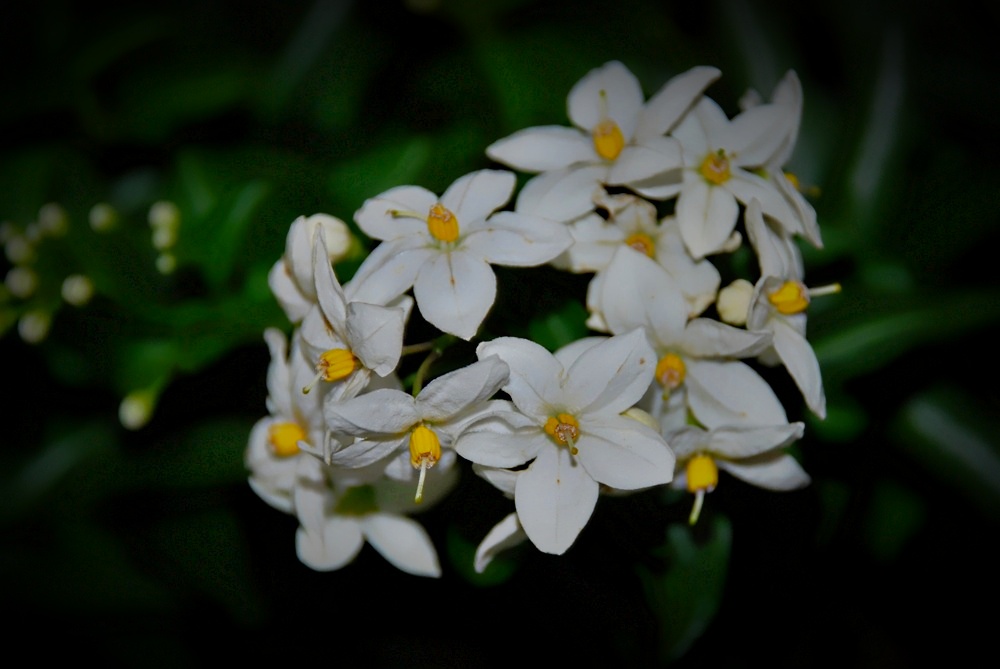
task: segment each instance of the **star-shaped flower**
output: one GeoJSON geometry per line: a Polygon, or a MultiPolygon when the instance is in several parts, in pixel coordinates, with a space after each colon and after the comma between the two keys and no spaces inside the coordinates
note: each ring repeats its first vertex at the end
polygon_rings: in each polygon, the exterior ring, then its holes
{"type": "Polygon", "coordinates": [[[572,241],[564,226],[553,221],[508,211],[497,212],[511,197],[516,181],[514,173],[497,170],[481,170],[461,177],[440,197],[422,187],[412,186],[397,187],[366,201],[354,217],[360,228],[371,238],[382,240],[357,270],[351,284],[355,299],[385,303],[402,294],[412,286],[419,311],[427,321],[442,331],[468,340],[473,337],[492,306],[496,295],[496,279],[490,264],[525,267],[543,264],[562,253],[572,241]]]}
{"type": "Polygon", "coordinates": [[[568,366],[536,342],[507,336],[479,344],[477,353],[481,359],[497,356],[510,366],[510,380],[503,387],[517,411],[491,418],[489,428],[477,429],[472,423],[455,446],[460,456],[486,467],[514,469],[527,465],[516,477],[514,499],[519,522],[535,546],[546,553],[563,554],[573,543],[593,512],[602,485],[623,490],[634,490],[667,483],[673,476],[674,455],[659,433],[640,422],[621,415],[639,400],[652,379],[655,356],[641,329],[606,340],[587,349],[568,366]],[[495,428],[499,418],[510,422],[506,433],[495,428]]]}

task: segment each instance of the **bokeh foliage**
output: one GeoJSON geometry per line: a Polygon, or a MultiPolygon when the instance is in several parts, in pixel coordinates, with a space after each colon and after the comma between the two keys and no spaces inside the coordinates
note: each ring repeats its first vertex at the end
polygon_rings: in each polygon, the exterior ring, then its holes
{"type": "MultiPolygon", "coordinates": [[[[0,27],[5,66],[0,81],[0,218],[23,229],[49,201],[64,207],[70,231],[38,247],[39,292],[28,301],[5,295],[0,343],[6,374],[0,558],[1,590],[19,629],[51,629],[74,652],[124,666],[202,664],[206,646],[227,658],[320,659],[349,666],[471,666],[523,659],[540,636],[544,653],[563,662],[623,666],[765,661],[773,666],[906,666],[930,657],[972,657],[990,621],[977,619],[967,603],[998,597],[993,541],[1000,516],[1000,406],[991,347],[1000,332],[1000,285],[991,255],[999,240],[1000,171],[990,149],[998,134],[997,58],[988,51],[999,12],[988,3],[765,2],[540,2],[509,0],[354,3],[344,1],[79,3],[62,0],[18,7],[0,27]],[[628,64],[650,94],[672,75],[698,64],[717,65],[724,74],[708,93],[732,114],[748,86],[766,96],[786,69],[797,69],[805,92],[805,116],[792,168],[813,193],[826,248],[806,251],[807,281],[842,283],[843,293],[813,303],[809,334],[821,363],[830,404],[827,421],[811,420],[787,382],[775,377],[792,419],[807,420],[806,436],[795,448],[814,484],[794,493],[768,493],[725,478],[695,528],[685,526],[686,502],[660,492],[604,501],[576,546],[560,559],[516,549],[478,576],[468,568],[476,543],[509,508],[493,489],[468,475],[452,498],[423,517],[447,566],[440,583],[397,574],[369,549],[341,573],[312,573],[294,558],[294,521],[265,506],[247,487],[241,456],[252,424],[265,412],[266,326],[288,327],[265,282],[293,218],[322,211],[349,221],[364,199],[396,185],[418,184],[439,192],[458,176],[487,165],[487,144],[528,125],[565,124],[565,94],[585,72],[613,58],[628,64]],[[182,214],[174,274],[157,273],[146,212],[158,200],[174,201],[182,214]],[[149,391],[157,404],[149,424],[131,431],[118,422],[118,403],[133,391],[149,391]],[[85,272],[97,286],[95,300],[80,309],[59,302],[58,285],[68,272],[85,272]],[[33,307],[52,312],[52,330],[40,344],[22,342],[16,320],[33,307]],[[93,205],[107,202],[119,213],[115,230],[97,234],[86,224],[93,205]]],[[[555,345],[585,334],[575,281],[539,270],[531,274],[499,273],[501,296],[487,326],[555,345]]]]}

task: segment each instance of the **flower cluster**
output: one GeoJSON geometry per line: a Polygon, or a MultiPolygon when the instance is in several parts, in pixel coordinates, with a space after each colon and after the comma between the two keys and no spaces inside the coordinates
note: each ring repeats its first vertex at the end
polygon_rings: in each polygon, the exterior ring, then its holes
{"type": "Polygon", "coordinates": [[[838,289],[806,287],[799,242],[823,247],[814,210],[784,169],[796,143],[802,111],[802,86],[790,71],[766,101],[752,91],[741,100],[741,112],[731,119],[704,91],[721,75],[714,67],[697,67],[674,77],[647,100],[635,75],[615,60],[589,72],[568,92],[567,113],[572,125],[525,128],[488,146],[485,154],[502,167],[467,173],[439,195],[417,185],[398,186],[368,199],[352,219],[374,245],[348,281],[341,283],[336,269],[353,243],[349,225],[325,213],[297,219],[289,229],[286,248],[270,274],[270,287],[294,328],[290,338],[274,328],[264,333],[272,357],[268,375],[268,414],[252,429],[246,456],[250,485],[268,504],[298,517],[298,558],[316,570],[336,569],[352,561],[366,541],[395,566],[414,575],[437,576],[441,570],[432,541],[413,515],[449,493],[461,461],[513,501],[513,511],[481,539],[475,569],[482,571],[499,551],[525,540],[551,555],[567,552],[587,524],[601,496],[675,485],[695,495],[689,522],[696,523],[705,495],[717,486],[720,470],[765,489],[788,490],[806,485],[810,478],[786,448],[803,435],[803,422],[791,422],[761,368],[783,366],[816,416],[825,417],[825,400],[819,366],[806,336],[806,313],[811,297],[838,289]],[[552,351],[529,339],[504,335],[476,342],[475,361],[435,376],[431,371],[447,352],[447,341],[475,342],[498,294],[495,266],[551,268],[591,276],[583,299],[591,334],[552,351]],[[724,287],[716,261],[742,247],[745,238],[752,249],[758,276],[737,278],[724,287]],[[428,343],[406,341],[415,312],[442,336],[428,343]],[[408,381],[399,373],[403,355],[424,351],[429,355],[408,381]],[[527,175],[516,199],[517,173],[527,175]]]}

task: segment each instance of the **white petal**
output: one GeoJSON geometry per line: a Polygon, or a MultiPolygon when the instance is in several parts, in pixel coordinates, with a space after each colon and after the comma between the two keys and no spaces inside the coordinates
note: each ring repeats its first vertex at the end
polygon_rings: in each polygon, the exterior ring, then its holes
{"type": "Polygon", "coordinates": [[[697,101],[707,87],[721,76],[721,70],[707,66],[697,66],[672,78],[645,103],[635,135],[637,140],[668,133],[697,101]]]}
{"type": "Polygon", "coordinates": [[[303,527],[298,528],[296,535],[296,547],[298,558],[307,566],[315,570],[328,571],[339,569],[352,561],[360,551],[364,543],[360,525],[356,519],[335,516],[328,519],[321,530],[307,530],[303,527]]]}
{"type": "Polygon", "coordinates": [[[474,336],[493,304],[496,296],[496,278],[490,265],[479,256],[459,250],[446,253],[434,253],[421,269],[414,284],[414,294],[420,312],[424,319],[443,332],[468,340],[474,336]]]}
{"type": "Polygon", "coordinates": [[[802,488],[809,484],[811,479],[795,458],[787,454],[764,455],[751,460],[734,461],[718,461],[719,468],[744,481],[762,488],[779,491],[786,491],[802,488]]]}
{"type": "Polygon", "coordinates": [[[511,468],[519,466],[538,456],[540,451],[553,445],[551,439],[535,425],[533,429],[525,429],[503,434],[492,431],[472,429],[464,432],[455,444],[455,449],[458,454],[471,462],[489,467],[502,468],[511,468]]]}
{"type": "Polygon", "coordinates": [[[709,184],[699,174],[685,173],[685,182],[676,204],[676,215],[685,244],[693,257],[698,260],[709,254],[719,251],[725,244],[736,225],[739,209],[735,198],[729,191],[722,187],[709,184]]]}
{"type": "Polygon", "coordinates": [[[593,194],[607,175],[608,169],[602,165],[580,165],[542,173],[531,178],[520,190],[516,202],[515,211],[560,222],[570,221],[590,212],[594,209],[593,194]]]}
{"type": "Polygon", "coordinates": [[[482,359],[495,354],[509,366],[509,379],[503,389],[510,397],[519,410],[530,416],[543,421],[554,409],[551,403],[562,399],[561,382],[565,371],[551,353],[539,344],[529,340],[511,337],[503,337],[480,343],[477,348],[477,356],[482,359]]]}
{"type": "Polygon", "coordinates": [[[374,239],[387,240],[418,234],[428,235],[426,223],[426,218],[431,208],[438,200],[438,196],[424,188],[417,186],[399,186],[367,200],[355,214],[354,220],[365,234],[374,239]],[[409,215],[393,215],[394,211],[409,215]]]}
{"type": "Polygon", "coordinates": [[[496,210],[504,206],[509,200],[515,187],[516,177],[512,172],[504,170],[483,169],[464,175],[451,184],[441,198],[441,203],[455,215],[458,221],[460,231],[470,224],[484,219],[496,210]]]}
{"type": "Polygon", "coordinates": [[[359,302],[351,302],[347,308],[347,328],[346,337],[352,351],[366,367],[383,377],[395,370],[401,355],[405,322],[404,309],[383,307],[359,302]]]}
{"type": "Polygon", "coordinates": [[[781,425],[739,428],[741,427],[724,426],[711,431],[708,448],[711,452],[729,460],[755,457],[767,452],[786,447],[801,437],[804,431],[804,424],[800,422],[781,425]]]}
{"type": "Polygon", "coordinates": [[[527,536],[520,524],[516,513],[511,513],[492,528],[477,548],[474,560],[474,568],[477,573],[483,573],[496,555],[505,550],[521,543],[526,540],[527,536]]]}
{"type": "Polygon", "coordinates": [[[563,554],[573,543],[592,515],[599,493],[598,483],[593,480],[582,465],[574,460],[567,449],[554,447],[542,450],[534,462],[518,476],[515,489],[515,505],[522,527],[534,545],[543,552],[553,554],[563,554]]]}
{"type": "Polygon", "coordinates": [[[615,250],[623,243],[625,236],[621,228],[596,214],[592,214],[571,223],[569,230],[574,241],[563,257],[570,271],[577,273],[598,272],[606,267],[610,262],[615,250]]]}
{"type": "Polygon", "coordinates": [[[422,267],[437,253],[434,249],[425,247],[421,237],[409,237],[381,243],[367,256],[344,289],[349,301],[355,301],[381,305],[386,305],[400,296],[412,286],[422,267]]]}
{"type": "Polygon", "coordinates": [[[577,127],[590,131],[606,117],[615,121],[627,141],[633,136],[644,99],[640,83],[633,73],[620,62],[612,61],[592,70],[573,86],[567,98],[567,113],[570,119],[577,127]]]}
{"type": "Polygon", "coordinates": [[[487,155],[494,160],[515,169],[527,172],[542,172],[564,168],[575,163],[594,162],[599,160],[590,138],[578,129],[560,126],[540,126],[520,130],[490,145],[486,150],[487,155]]]}
{"type": "Polygon", "coordinates": [[[357,469],[364,468],[391,457],[396,454],[402,455],[409,443],[409,433],[379,438],[361,439],[329,455],[327,461],[338,468],[357,469]]]}
{"type": "Polygon", "coordinates": [[[487,467],[474,463],[472,467],[474,473],[488,482],[504,494],[508,499],[513,499],[516,484],[516,480],[521,472],[502,468],[487,467]]]}
{"type": "Polygon", "coordinates": [[[309,296],[304,292],[303,287],[292,278],[290,266],[281,258],[272,267],[268,274],[268,287],[292,324],[300,322],[314,303],[315,296],[313,295],[314,287],[312,282],[308,282],[309,296]]]}
{"type": "Polygon", "coordinates": [[[600,412],[619,413],[631,407],[642,397],[651,383],[656,363],[656,357],[643,330],[638,328],[627,333],[616,335],[584,351],[567,371],[567,379],[564,385],[566,400],[574,406],[568,407],[578,413],[600,412]]]}
{"type": "Polygon", "coordinates": [[[797,216],[798,222],[795,228],[801,230],[801,234],[818,249],[823,249],[823,244],[815,210],[813,206],[796,188],[780,168],[773,168],[772,173],[772,180],[776,188],[786,199],[797,216]]]}
{"type": "Polygon", "coordinates": [[[338,334],[343,335],[346,318],[346,301],[343,289],[337,278],[330,261],[322,231],[317,227],[314,245],[313,270],[317,300],[326,319],[338,334]]]}
{"type": "Polygon", "coordinates": [[[324,415],[329,429],[335,433],[362,436],[381,435],[385,436],[398,434],[407,431],[421,419],[416,409],[414,398],[406,392],[390,389],[377,389],[350,399],[339,401],[327,401],[324,407],[324,415]]]}
{"type": "Polygon", "coordinates": [[[267,401],[269,412],[274,415],[287,418],[293,416],[293,406],[291,396],[291,378],[287,355],[287,341],[283,332],[277,328],[269,327],[264,330],[264,338],[270,353],[270,360],[267,373],[266,383],[268,394],[267,401]]]}
{"type": "Polygon", "coordinates": [[[696,418],[709,429],[726,425],[748,425],[769,426],[788,422],[785,410],[772,389],[760,375],[745,363],[738,361],[718,361],[687,359],[685,384],[687,388],[689,405],[696,418]]]}
{"type": "Polygon", "coordinates": [[[647,139],[641,144],[626,146],[611,166],[606,182],[612,185],[629,184],[646,180],[660,174],[681,168],[683,164],[683,152],[680,144],[676,139],[669,137],[655,137],[647,139]]]}
{"type": "Polygon", "coordinates": [[[747,206],[744,217],[747,236],[757,255],[760,272],[764,276],[787,277],[798,276],[795,272],[796,264],[796,257],[791,248],[791,239],[783,236],[764,220],[760,202],[754,197],[747,206]]]}
{"type": "Polygon", "coordinates": [[[620,490],[633,490],[667,483],[673,478],[675,456],[659,433],[635,420],[615,415],[598,420],[588,420],[586,416],[581,417],[580,425],[581,435],[578,458],[592,477],[599,482],[620,490]]]}
{"type": "Polygon", "coordinates": [[[787,201],[772,181],[766,180],[755,174],[741,169],[732,169],[730,179],[723,185],[732,195],[746,206],[755,198],[760,201],[762,212],[766,215],[775,219],[789,232],[797,233],[801,231],[799,220],[787,201]]]}
{"type": "Polygon", "coordinates": [[[744,358],[753,357],[771,346],[771,338],[767,331],[749,332],[742,328],[733,327],[708,318],[697,318],[689,321],[677,343],[678,347],[688,355],[700,358],[744,358]]]}
{"type": "Polygon", "coordinates": [[[820,418],[826,418],[826,402],[819,364],[811,345],[795,328],[785,323],[783,319],[774,318],[773,323],[774,347],[786,368],[800,390],[809,408],[820,418]]]}
{"type": "Polygon", "coordinates": [[[363,517],[361,523],[364,534],[370,544],[388,561],[402,571],[419,576],[438,577],[442,574],[433,544],[425,529],[418,522],[403,516],[381,513],[374,513],[363,517]]]}
{"type": "Polygon", "coordinates": [[[742,167],[761,167],[773,158],[788,136],[789,129],[794,126],[796,120],[790,107],[782,105],[764,104],[746,110],[732,119],[730,126],[730,141],[723,146],[735,153],[735,162],[742,167]]]}
{"type": "Polygon", "coordinates": [[[495,356],[490,356],[476,362],[448,373],[436,378],[420,391],[415,401],[416,410],[424,420],[435,422],[447,420],[468,408],[492,397],[507,380],[509,372],[507,364],[495,356]]]}
{"type": "Polygon", "coordinates": [[[561,347],[557,350],[553,354],[557,361],[562,365],[563,369],[568,369],[584,351],[605,340],[609,337],[603,336],[591,336],[584,337],[561,347]]]}
{"type": "Polygon", "coordinates": [[[490,218],[483,227],[472,232],[463,240],[463,246],[472,254],[483,258],[491,264],[520,267],[531,267],[541,265],[553,259],[567,249],[573,241],[565,225],[539,217],[509,212],[499,212],[490,218]]]}
{"type": "Polygon", "coordinates": [[[597,306],[611,331],[615,333],[623,333],[638,327],[646,327],[652,342],[671,343],[681,334],[687,321],[688,305],[668,272],[653,260],[622,244],[616,251],[612,261],[602,273],[597,306]]]}

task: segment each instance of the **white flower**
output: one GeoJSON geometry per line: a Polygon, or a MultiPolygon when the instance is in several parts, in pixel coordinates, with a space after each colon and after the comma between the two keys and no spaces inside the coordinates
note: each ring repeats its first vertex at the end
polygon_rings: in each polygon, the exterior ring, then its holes
{"type": "Polygon", "coordinates": [[[768,332],[749,332],[706,318],[688,319],[687,304],[671,278],[659,265],[622,247],[605,271],[597,294],[592,298],[610,332],[618,334],[640,327],[645,330],[656,356],[655,383],[650,390],[650,413],[662,421],[667,413],[676,413],[681,422],[686,421],[688,410],[703,424],[709,427],[728,424],[775,424],[787,421],[783,407],[771,388],[753,369],[736,358],[751,357],[766,349],[769,344],[768,332]],[[662,404],[676,395],[684,398],[666,405],[662,404]]]}
{"type": "Polygon", "coordinates": [[[490,264],[525,267],[544,264],[564,251],[572,241],[563,225],[541,218],[508,211],[494,213],[510,200],[517,179],[511,171],[481,170],[461,177],[448,188],[440,198],[426,189],[415,186],[397,187],[366,201],[354,217],[359,226],[368,236],[382,241],[359,267],[351,283],[355,299],[383,304],[402,294],[412,286],[420,315],[440,330],[468,340],[473,337],[492,306],[496,295],[496,279],[490,264]]]}
{"type": "MultiPolygon", "coordinates": [[[[354,560],[366,541],[389,562],[402,571],[419,576],[440,577],[441,571],[435,548],[425,529],[408,515],[420,509],[414,502],[408,485],[383,477],[369,484],[346,486],[330,476],[331,470],[316,458],[299,467],[299,482],[295,489],[295,508],[300,524],[296,534],[296,548],[299,559],[312,569],[326,571],[339,569],[354,560]]],[[[438,470],[431,474],[433,481],[425,503],[434,504],[451,490],[457,480],[455,470],[438,470]]]]}
{"type": "Polygon", "coordinates": [[[682,167],[682,155],[677,142],[666,135],[711,82],[718,78],[720,71],[711,67],[696,67],[671,79],[646,102],[639,81],[621,62],[612,61],[592,70],[573,86],[567,98],[567,114],[574,127],[542,126],[523,129],[490,145],[486,153],[492,159],[518,170],[534,173],[567,169],[569,177],[579,187],[566,193],[568,200],[577,203],[588,201],[595,186],[603,184],[629,186],[682,167]]]}
{"type": "Polygon", "coordinates": [[[329,461],[334,465],[350,468],[366,467],[380,461],[386,461],[387,473],[394,478],[411,479],[415,470],[419,473],[416,499],[421,497],[425,472],[443,460],[449,465],[454,454],[450,451],[463,427],[469,422],[497,411],[496,405],[487,401],[508,379],[508,366],[493,356],[434,379],[414,397],[402,391],[390,389],[378,389],[351,399],[328,401],[324,409],[327,428],[336,436],[347,435],[358,439],[353,444],[331,455],[329,461]]]}
{"type": "Polygon", "coordinates": [[[269,287],[291,323],[299,323],[316,301],[315,284],[313,276],[313,249],[317,231],[321,232],[327,248],[329,262],[334,262],[345,255],[350,245],[351,237],[346,224],[338,218],[325,214],[315,214],[309,217],[299,216],[290,226],[287,234],[284,254],[272,267],[268,277],[269,287]]]}
{"type": "Polygon", "coordinates": [[[704,494],[712,491],[718,483],[718,470],[721,469],[750,484],[771,490],[785,491],[803,487],[811,480],[795,458],[781,450],[803,435],[804,423],[797,422],[770,426],[723,426],[708,431],[691,425],[666,433],[677,456],[677,474],[671,486],[685,489],[697,496],[690,518],[692,524],[696,523],[703,501],[704,494]]]}
{"type": "Polygon", "coordinates": [[[586,350],[567,368],[557,356],[532,341],[507,336],[480,344],[476,354],[483,359],[496,355],[510,366],[510,380],[503,387],[517,411],[501,416],[511,424],[506,434],[495,429],[496,420],[488,429],[478,430],[474,424],[464,432],[455,447],[459,455],[486,467],[515,468],[528,464],[516,477],[514,500],[519,522],[534,545],[544,552],[561,554],[570,547],[593,513],[601,485],[630,491],[667,483],[673,476],[674,456],[661,435],[640,422],[621,415],[639,400],[651,381],[655,358],[641,330],[636,331],[610,338],[586,350]]]}

